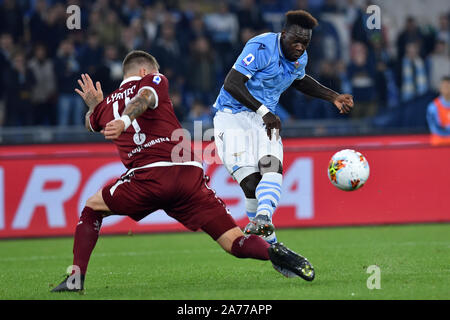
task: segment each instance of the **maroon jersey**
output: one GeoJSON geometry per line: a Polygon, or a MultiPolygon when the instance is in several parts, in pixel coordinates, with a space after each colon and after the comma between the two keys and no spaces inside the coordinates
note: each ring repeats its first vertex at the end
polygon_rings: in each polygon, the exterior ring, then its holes
{"type": "MultiPolygon", "coordinates": [[[[175,146],[180,144],[179,134],[173,142],[171,138],[174,130],[182,128],[173,110],[173,106],[168,93],[169,86],[167,78],[160,73],[148,74],[144,78],[138,77],[130,77],[126,79],[121,83],[120,87],[108,96],[96,107],[90,117],[90,124],[93,131],[101,131],[109,121],[120,118],[125,108],[126,104],[144,88],[151,90],[156,97],[156,108],[147,110],[135,120],[132,123],[119,137],[113,141],[118,149],[120,157],[123,163],[128,169],[140,167],[148,164],[161,161],[174,162],[183,162],[172,160],[172,151],[175,146]]],[[[177,154],[185,161],[193,160],[190,154],[187,158],[183,158],[183,152],[177,154]]]]}

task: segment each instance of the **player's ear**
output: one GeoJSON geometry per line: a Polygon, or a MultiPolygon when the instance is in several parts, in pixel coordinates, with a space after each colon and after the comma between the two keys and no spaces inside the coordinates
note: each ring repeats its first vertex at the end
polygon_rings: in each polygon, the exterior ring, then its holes
{"type": "Polygon", "coordinates": [[[145,77],[148,73],[149,74],[146,68],[140,68],[139,70],[139,74],[141,78],[145,77]]]}

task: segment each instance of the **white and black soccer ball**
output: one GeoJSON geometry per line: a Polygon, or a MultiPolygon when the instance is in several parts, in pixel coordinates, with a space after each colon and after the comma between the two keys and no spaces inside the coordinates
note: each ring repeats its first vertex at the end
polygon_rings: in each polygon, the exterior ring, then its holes
{"type": "Polygon", "coordinates": [[[338,188],[345,191],[351,191],[359,189],[365,184],[369,177],[370,171],[369,164],[366,158],[359,152],[350,149],[346,149],[338,152],[333,155],[329,163],[328,170],[328,176],[331,183],[338,188]]]}

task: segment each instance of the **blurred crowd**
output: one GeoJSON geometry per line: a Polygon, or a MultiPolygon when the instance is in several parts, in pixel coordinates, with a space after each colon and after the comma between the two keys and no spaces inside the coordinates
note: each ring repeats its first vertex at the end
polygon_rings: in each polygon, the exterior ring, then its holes
{"type": "MultiPolygon", "coordinates": [[[[450,8],[445,8],[430,22],[422,23],[414,16],[407,16],[395,33],[390,26],[391,20],[382,18],[382,29],[367,29],[367,1],[335,0],[215,0],[141,0],[97,0],[93,1],[23,0],[0,0],[0,126],[19,126],[42,125],[50,126],[82,125],[86,107],[74,91],[81,73],[89,73],[93,79],[101,82],[105,95],[118,88],[122,78],[121,61],[128,51],[135,49],[148,51],[157,58],[162,71],[170,80],[170,93],[176,113],[180,121],[202,120],[210,125],[214,110],[212,105],[225,77],[248,39],[264,32],[279,32],[282,27],[285,11],[303,9],[312,13],[319,21],[308,50],[309,58],[307,73],[334,90],[352,94],[358,106],[349,117],[356,118],[371,118],[385,110],[398,107],[428,93],[437,91],[442,77],[450,73],[450,8]],[[78,5],[81,10],[81,28],[70,30],[66,24],[69,14],[65,11],[69,5],[78,5]]],[[[342,116],[327,103],[304,96],[290,88],[280,99],[279,115],[283,120],[337,118],[342,116]]]]}

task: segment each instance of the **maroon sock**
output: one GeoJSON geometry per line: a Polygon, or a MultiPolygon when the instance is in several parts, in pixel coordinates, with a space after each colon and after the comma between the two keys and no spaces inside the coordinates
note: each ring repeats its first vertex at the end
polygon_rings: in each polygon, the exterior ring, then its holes
{"type": "Polygon", "coordinates": [[[73,254],[74,254],[73,265],[78,266],[82,275],[86,273],[88,263],[92,252],[96,244],[101,226],[103,217],[101,213],[95,211],[89,207],[85,207],[82,212],[80,219],[76,228],[74,239],[73,254]]]}
{"type": "Polygon", "coordinates": [[[239,258],[250,258],[262,260],[269,260],[268,249],[270,245],[264,240],[260,237],[255,235],[251,235],[249,236],[242,236],[235,239],[232,245],[231,253],[235,256],[239,258]]]}

